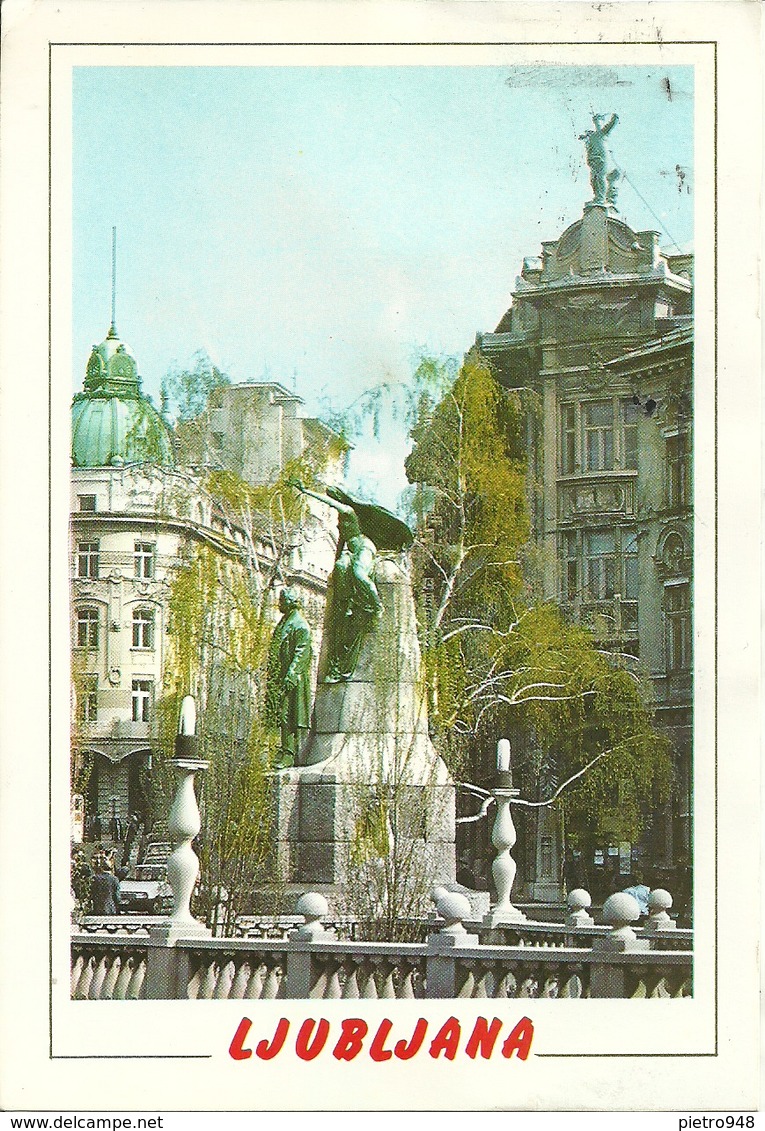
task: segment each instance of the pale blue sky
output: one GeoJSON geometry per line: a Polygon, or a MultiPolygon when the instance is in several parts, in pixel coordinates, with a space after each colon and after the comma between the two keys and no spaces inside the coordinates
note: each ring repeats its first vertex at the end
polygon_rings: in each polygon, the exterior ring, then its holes
{"type": "MultiPolygon", "coordinates": [[[[171,362],[184,364],[201,348],[236,381],[269,376],[297,390],[313,414],[328,395],[339,408],[379,380],[406,379],[421,352],[462,356],[478,332],[493,329],[506,309],[523,256],[539,254],[542,239],[554,239],[579,216],[590,191],[580,134],[589,127],[591,110],[621,115],[611,139],[615,158],[628,175],[618,200],[623,217],[634,229],[661,228],[663,245],[690,243],[693,232],[693,73],[692,68],[513,67],[160,67],[77,68],[74,73],[73,360],[75,390],[80,388],[91,345],[104,337],[110,319],[111,227],[119,227],[117,327],[137,355],[145,390],[158,402],[159,383],[171,362]],[[676,165],[688,175],[679,192],[676,165]]],[[[397,434],[381,446],[361,439],[354,458],[353,478],[388,505],[403,484],[404,438],[397,434]]]]}

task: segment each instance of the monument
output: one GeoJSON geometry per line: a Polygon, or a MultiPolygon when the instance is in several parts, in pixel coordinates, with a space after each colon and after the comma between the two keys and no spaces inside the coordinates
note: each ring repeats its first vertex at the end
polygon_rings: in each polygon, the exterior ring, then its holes
{"type": "Polygon", "coordinates": [[[310,695],[312,650],[310,629],[299,608],[299,599],[293,590],[284,588],[279,595],[279,608],[283,615],[273,633],[269,652],[266,703],[268,721],[280,730],[280,749],[277,761],[277,769],[294,765],[307,734],[310,720],[310,695]]]}
{"type": "Polygon", "coordinates": [[[426,901],[434,884],[454,881],[454,784],[428,733],[425,687],[407,555],[413,537],[407,526],[384,508],[360,502],[332,486],[323,494],[294,483],[295,488],[338,511],[338,553],[330,581],[311,726],[295,766],[281,771],[277,779],[277,859],[287,882],[331,893],[336,910],[349,909],[354,880],[365,872],[379,877],[381,901],[394,872],[399,906],[404,915],[421,888],[426,901]]]}
{"type": "Polygon", "coordinates": [[[619,180],[622,176],[622,172],[615,164],[609,154],[606,139],[618,122],[618,117],[614,112],[604,126],[605,115],[594,114],[592,118],[595,129],[586,131],[578,140],[584,140],[593,196],[592,204],[609,207],[615,210],[619,180]]]}

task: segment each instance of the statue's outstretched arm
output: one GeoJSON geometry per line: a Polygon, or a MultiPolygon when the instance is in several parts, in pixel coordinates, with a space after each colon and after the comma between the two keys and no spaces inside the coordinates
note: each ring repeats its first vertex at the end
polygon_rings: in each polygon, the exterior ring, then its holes
{"type": "Polygon", "coordinates": [[[608,123],[603,127],[601,129],[602,134],[606,135],[617,125],[619,120],[618,116],[615,112],[611,117],[608,123]]]}
{"type": "Polygon", "coordinates": [[[328,495],[313,491],[307,488],[298,480],[290,480],[290,485],[294,487],[303,494],[327,505],[338,511],[340,513],[350,515],[355,513],[353,508],[332,498],[328,495]]]}

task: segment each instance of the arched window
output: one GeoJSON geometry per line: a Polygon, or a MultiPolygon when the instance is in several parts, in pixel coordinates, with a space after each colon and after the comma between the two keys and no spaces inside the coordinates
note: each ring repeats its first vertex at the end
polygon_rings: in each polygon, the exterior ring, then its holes
{"type": "Polygon", "coordinates": [[[77,623],[76,630],[77,648],[83,648],[94,649],[98,648],[99,634],[99,613],[97,608],[85,607],[77,610],[77,623]]]}
{"type": "Polygon", "coordinates": [[[150,649],[154,647],[154,611],[146,608],[137,608],[133,614],[133,648],[150,649]]]}
{"type": "Polygon", "coordinates": [[[662,557],[664,565],[669,572],[678,574],[682,572],[684,559],[686,555],[685,545],[681,536],[676,533],[669,534],[664,543],[662,557]]]}

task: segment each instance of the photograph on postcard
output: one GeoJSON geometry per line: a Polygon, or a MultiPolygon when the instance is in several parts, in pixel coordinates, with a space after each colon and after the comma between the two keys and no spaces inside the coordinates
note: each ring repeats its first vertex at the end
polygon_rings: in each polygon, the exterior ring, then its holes
{"type": "Polygon", "coordinates": [[[177,22],[184,5],[12,3],[4,14],[0,442],[3,527],[0,843],[7,919],[0,937],[0,1105],[49,1110],[143,1105],[158,1111],[584,1111],[742,1108],[756,1101],[758,812],[757,778],[759,383],[757,300],[759,17],[753,5],[333,4],[195,5],[194,35],[177,22]]]}
{"type": "MultiPolygon", "coordinates": [[[[689,63],[554,60],[450,62],[365,61],[361,48],[329,65],[294,64],[274,50],[257,65],[157,65],[146,47],[133,65],[99,65],[98,51],[71,67],[71,501],[69,558],[71,681],[70,845],[71,853],[71,998],[75,1001],[212,999],[255,1003],[279,1000],[683,999],[694,995],[694,415],[695,67],[689,63]]],[[[393,1053],[406,1060],[426,1041],[526,1058],[534,1029],[521,1010],[515,1027],[416,1027],[393,1053]]],[[[352,1038],[328,1026],[297,1037],[320,1045],[352,1038]]],[[[274,1028],[257,1056],[274,1056],[288,1029],[274,1028]]],[[[246,1046],[250,1020],[233,1040],[246,1046]]]]}

